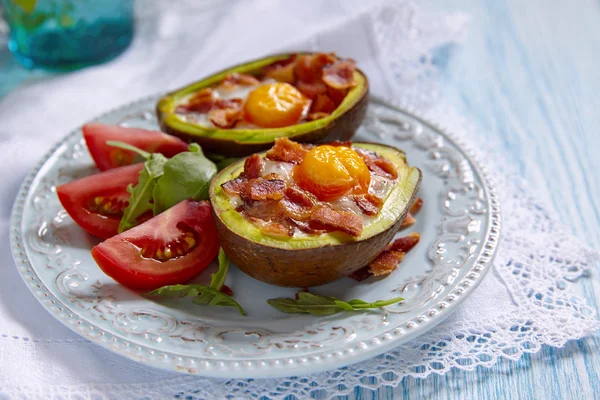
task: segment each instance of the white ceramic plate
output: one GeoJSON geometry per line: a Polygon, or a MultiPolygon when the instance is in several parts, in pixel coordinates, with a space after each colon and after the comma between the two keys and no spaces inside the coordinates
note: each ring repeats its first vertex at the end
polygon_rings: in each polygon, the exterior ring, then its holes
{"type": "MultiPolygon", "coordinates": [[[[90,250],[98,241],[76,226],[62,208],[55,194],[55,187],[96,171],[78,129],[74,131],[51,150],[24,182],[14,205],[11,224],[12,251],[20,273],[33,294],[54,317],[82,336],[119,354],[151,366],[193,374],[222,378],[245,377],[259,378],[307,374],[351,364],[377,355],[427,331],[449,314],[477,285],[491,266],[500,230],[499,207],[488,177],[467,149],[442,129],[411,113],[379,100],[372,100],[367,117],[354,140],[382,142],[405,150],[410,164],[419,167],[423,173],[420,195],[424,200],[424,206],[411,230],[421,232],[422,240],[392,275],[384,280],[356,282],[348,278],[317,288],[313,292],[347,299],[360,298],[369,301],[405,296],[406,302],[371,312],[346,313],[325,317],[283,314],[265,303],[268,298],[294,296],[296,290],[270,286],[255,280],[232,268],[226,283],[233,288],[236,298],[249,314],[245,318],[230,308],[198,306],[184,300],[152,301],[122,287],[101,272],[90,255],[90,250]]],[[[157,128],[153,110],[157,96],[109,112],[96,120],[101,123],[157,128]]],[[[212,271],[209,267],[197,280],[207,282],[212,271]]]]}

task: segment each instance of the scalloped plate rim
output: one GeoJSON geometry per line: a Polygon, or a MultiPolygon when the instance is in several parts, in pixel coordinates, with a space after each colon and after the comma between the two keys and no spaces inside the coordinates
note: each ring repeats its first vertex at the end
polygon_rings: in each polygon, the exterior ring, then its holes
{"type": "MultiPolygon", "coordinates": [[[[80,126],[59,140],[36,164],[23,181],[13,204],[10,221],[10,242],[13,258],[24,283],[44,308],[56,319],[74,332],[115,353],[143,364],[162,369],[215,378],[268,378],[285,377],[316,373],[357,363],[379,355],[428,331],[448,317],[480,283],[492,267],[501,233],[501,219],[500,208],[491,177],[469,146],[458,139],[444,127],[430,120],[411,107],[371,95],[369,100],[392,108],[413,118],[442,136],[454,145],[469,162],[474,171],[481,179],[487,200],[486,204],[488,228],[485,234],[485,239],[469,270],[461,280],[453,282],[453,289],[436,301],[436,305],[446,301],[447,307],[427,317],[425,312],[406,323],[408,330],[391,327],[384,333],[370,339],[371,343],[362,347],[359,351],[345,349],[331,350],[324,356],[298,363],[290,357],[264,357],[259,361],[270,360],[269,365],[257,365],[259,362],[234,360],[219,361],[188,356],[169,351],[158,351],[148,346],[133,343],[122,335],[114,334],[96,326],[61,302],[44,286],[37,293],[27,279],[41,281],[29,259],[20,249],[24,247],[21,229],[23,220],[24,202],[35,179],[50,157],[71,137],[80,133],[80,126]],[[137,349],[147,349],[151,354],[162,353],[152,359],[138,355],[127,349],[132,345],[137,349]],[[52,309],[58,304],[62,308],[69,311],[68,317],[61,316],[58,308],[52,309]],[[453,293],[460,285],[462,290],[459,294],[453,293]],[[190,359],[196,365],[190,368],[190,359]],[[476,272],[475,278],[468,276],[476,272]],[[118,346],[121,340],[124,348],[118,346]]],[[[114,108],[89,121],[95,122],[117,111],[133,107],[165,94],[152,95],[114,108]]]]}

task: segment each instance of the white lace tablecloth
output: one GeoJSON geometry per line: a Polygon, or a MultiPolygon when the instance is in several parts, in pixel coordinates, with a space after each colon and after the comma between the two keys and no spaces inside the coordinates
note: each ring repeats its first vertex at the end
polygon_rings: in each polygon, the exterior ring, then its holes
{"type": "Polygon", "coordinates": [[[469,369],[492,365],[501,357],[516,359],[526,352],[537,352],[542,345],[561,346],[568,340],[580,338],[598,327],[595,311],[574,293],[574,284],[599,257],[560,227],[551,209],[533,194],[501,156],[490,151],[497,138],[479,132],[453,111],[439,90],[437,62],[448,55],[448,49],[458,44],[467,29],[468,17],[462,14],[447,15],[425,10],[409,2],[316,1],[288,2],[269,0],[233,2],[179,0],[168,2],[139,1],[140,15],[137,36],[130,50],[111,63],[63,75],[52,75],[27,83],[0,100],[0,141],[2,148],[3,185],[0,190],[0,258],[0,398],[76,398],[80,399],[209,398],[283,397],[292,394],[302,398],[312,393],[320,398],[349,393],[358,385],[374,389],[384,385],[396,385],[405,376],[423,377],[433,373],[443,374],[452,368],[469,369]],[[495,176],[504,216],[503,235],[493,270],[459,310],[432,332],[386,354],[346,368],[310,376],[272,380],[231,380],[226,382],[155,370],[117,356],[81,338],[54,320],[36,301],[20,279],[9,252],[8,233],[9,211],[22,179],[47,149],[67,132],[108,109],[156,92],[172,89],[227,66],[273,52],[302,49],[332,51],[354,58],[369,77],[373,93],[413,106],[479,147],[495,176]]]}

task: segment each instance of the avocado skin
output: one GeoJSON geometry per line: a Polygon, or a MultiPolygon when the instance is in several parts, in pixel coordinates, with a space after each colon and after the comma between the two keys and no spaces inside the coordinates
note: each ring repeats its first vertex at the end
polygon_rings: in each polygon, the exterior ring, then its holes
{"type": "MultiPolygon", "coordinates": [[[[401,225],[417,195],[421,180],[422,174],[419,169],[419,179],[406,206],[403,211],[391,226],[375,235],[365,239],[337,244],[328,244],[318,247],[303,249],[285,249],[258,243],[243,236],[228,227],[216,212],[216,207],[212,207],[217,232],[221,246],[233,263],[246,274],[258,280],[277,286],[306,288],[325,284],[347,276],[368,264],[391,242],[401,225]]],[[[211,199],[214,192],[214,184],[219,179],[214,179],[210,189],[211,199]]]]}
{"type": "MultiPolygon", "coordinates": [[[[365,88],[359,96],[359,100],[327,125],[299,135],[293,136],[294,141],[305,143],[322,143],[337,140],[343,141],[350,140],[362,122],[367,110],[369,89],[368,78],[359,68],[355,69],[363,76],[365,83],[365,88]]],[[[160,128],[164,132],[178,137],[189,142],[194,142],[200,145],[205,152],[211,152],[233,157],[242,157],[269,149],[274,144],[273,140],[260,143],[247,143],[233,139],[220,139],[188,133],[183,130],[174,128],[164,121],[168,113],[161,110],[161,100],[156,104],[156,113],[160,128]]],[[[167,94],[164,98],[171,96],[184,89],[184,87],[167,94]]],[[[211,75],[212,76],[223,73],[236,67],[232,67],[211,75]]],[[[277,57],[281,57],[288,54],[263,57],[264,59],[277,57]]],[[[285,131],[294,127],[281,128],[285,131]]],[[[300,52],[296,54],[310,54],[307,52],[300,52]]],[[[290,136],[282,133],[281,137],[290,136]]],[[[236,132],[231,129],[233,137],[236,132]]]]}

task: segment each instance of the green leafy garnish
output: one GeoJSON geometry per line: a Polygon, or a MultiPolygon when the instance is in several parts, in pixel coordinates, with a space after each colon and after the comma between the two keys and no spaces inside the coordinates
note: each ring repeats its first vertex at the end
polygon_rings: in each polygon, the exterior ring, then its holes
{"type": "Polygon", "coordinates": [[[224,284],[228,272],[229,264],[229,259],[221,247],[218,254],[218,261],[219,267],[216,273],[211,275],[211,282],[210,287],[217,290],[220,290],[224,284]]]}
{"type": "Polygon", "coordinates": [[[240,159],[239,157],[230,157],[219,154],[213,153],[206,153],[205,156],[216,164],[218,171],[220,171],[240,159]]]}
{"type": "Polygon", "coordinates": [[[189,151],[180,153],[169,159],[158,153],[149,153],[134,146],[126,143],[115,141],[106,141],[108,145],[137,153],[146,160],[137,185],[127,188],[130,194],[129,203],[119,225],[119,234],[137,225],[137,219],[146,212],[151,211],[156,215],[184,200],[189,199],[197,201],[202,200],[207,200],[210,183],[217,171],[215,164],[204,156],[200,147],[193,142],[189,147],[189,151]]]}
{"type": "Polygon", "coordinates": [[[191,144],[188,152],[179,153],[165,163],[163,176],[157,182],[153,193],[154,205],[153,209],[155,216],[165,210],[186,199],[201,200],[207,200],[209,196],[209,190],[210,182],[217,172],[217,168],[214,163],[206,158],[201,149],[196,143],[191,144]]]}
{"type": "Polygon", "coordinates": [[[130,194],[129,202],[124,211],[123,216],[119,224],[118,230],[119,234],[137,225],[137,220],[140,216],[153,209],[153,191],[158,180],[163,174],[163,167],[167,160],[162,154],[157,153],[153,154],[149,154],[142,170],[140,172],[137,186],[129,185],[127,189],[130,194]]]}
{"type": "Polygon", "coordinates": [[[172,285],[164,286],[146,294],[149,296],[172,297],[193,297],[192,302],[199,305],[235,307],[242,315],[246,316],[246,314],[242,307],[234,299],[218,290],[208,286],[197,284],[181,285],[172,285]]]}
{"type": "Polygon", "coordinates": [[[346,302],[333,297],[329,297],[314,294],[307,292],[298,292],[298,299],[286,298],[281,298],[269,299],[267,302],[273,307],[283,312],[292,314],[301,313],[307,313],[318,316],[335,314],[344,311],[357,311],[382,307],[397,303],[405,299],[399,297],[388,300],[380,300],[370,303],[358,299],[354,299],[346,302]]]}
{"type": "Polygon", "coordinates": [[[211,276],[211,284],[208,286],[198,284],[180,285],[172,285],[164,286],[148,293],[147,296],[174,297],[193,297],[192,302],[199,305],[218,306],[233,307],[237,308],[242,315],[246,316],[245,312],[239,303],[238,303],[230,296],[219,291],[223,286],[228,272],[229,260],[224,251],[220,249],[218,257],[219,266],[218,271],[211,276]]]}

